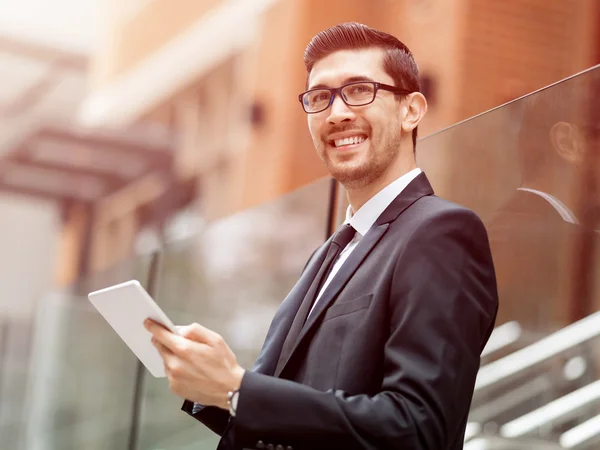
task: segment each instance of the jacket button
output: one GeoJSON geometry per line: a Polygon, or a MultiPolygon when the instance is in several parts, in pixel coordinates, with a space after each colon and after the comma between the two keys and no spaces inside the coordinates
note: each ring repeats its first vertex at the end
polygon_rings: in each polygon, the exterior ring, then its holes
{"type": "Polygon", "coordinates": [[[264,449],[265,447],[265,445],[263,441],[259,440],[256,444],[256,448],[259,449],[264,449]]]}
{"type": "Polygon", "coordinates": [[[269,444],[271,443],[267,444],[266,449],[269,450],[274,450],[274,448],[273,444],[269,444]]]}

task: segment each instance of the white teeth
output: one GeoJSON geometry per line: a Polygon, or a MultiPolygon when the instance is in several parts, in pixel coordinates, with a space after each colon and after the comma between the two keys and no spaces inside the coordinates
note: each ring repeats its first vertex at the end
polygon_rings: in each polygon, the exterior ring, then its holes
{"type": "Polygon", "coordinates": [[[338,147],[346,145],[348,145],[361,143],[366,139],[362,136],[355,136],[353,137],[349,137],[347,138],[334,140],[335,146],[338,147]]]}

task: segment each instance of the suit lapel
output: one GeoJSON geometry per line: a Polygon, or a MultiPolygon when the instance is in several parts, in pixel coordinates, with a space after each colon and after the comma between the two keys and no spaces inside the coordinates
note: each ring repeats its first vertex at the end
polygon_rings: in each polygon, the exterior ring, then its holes
{"type": "Polygon", "coordinates": [[[315,252],[298,281],[286,297],[278,309],[273,319],[265,340],[263,347],[253,367],[253,371],[269,375],[274,373],[282,347],[297,312],[313,280],[320,268],[327,253],[327,250],[332,239],[331,238],[315,252]]]}
{"type": "MultiPolygon", "coordinates": [[[[433,190],[424,173],[421,173],[400,193],[384,211],[373,226],[359,243],[334,277],[324,292],[310,315],[285,363],[281,365],[280,369],[274,376],[279,377],[302,342],[319,323],[320,319],[335,300],[340,292],[378,242],[382,239],[389,226],[390,222],[394,221],[400,214],[416,201],[424,196],[433,195],[433,190]]],[[[286,336],[284,334],[278,346],[278,356],[286,336]]],[[[291,326],[293,316],[286,327],[286,334],[291,326]]],[[[302,298],[294,310],[294,315],[298,309],[302,298]]],[[[319,260],[323,261],[326,252],[323,253],[319,260]]],[[[302,291],[305,295],[308,287],[302,291]]],[[[316,276],[317,268],[312,276],[316,276]]],[[[274,365],[278,363],[276,357],[274,365]]]]}
{"type": "Polygon", "coordinates": [[[393,221],[410,206],[416,201],[425,196],[433,195],[434,192],[425,174],[421,173],[395,198],[379,217],[376,222],[377,225],[388,223],[393,221]]]}
{"type": "Polygon", "coordinates": [[[346,284],[365,258],[374,247],[384,234],[389,225],[385,224],[369,231],[356,247],[348,259],[342,266],[325,290],[312,311],[285,363],[281,365],[280,370],[274,375],[277,377],[282,373],[291,358],[301,343],[313,328],[317,325],[319,318],[323,315],[334,300],[339,292],[346,284]]]}
{"type": "Polygon", "coordinates": [[[315,306],[300,334],[294,349],[294,351],[303,339],[317,323],[320,317],[324,314],[335,299],[341,290],[347,283],[363,261],[387,231],[389,224],[383,224],[369,231],[359,243],[350,256],[345,262],[325,290],[315,306]]]}

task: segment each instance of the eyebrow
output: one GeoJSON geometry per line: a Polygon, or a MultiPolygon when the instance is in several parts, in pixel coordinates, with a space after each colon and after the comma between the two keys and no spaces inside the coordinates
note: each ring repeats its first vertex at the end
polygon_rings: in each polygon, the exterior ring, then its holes
{"type": "MultiPolygon", "coordinates": [[[[341,85],[345,85],[349,83],[365,81],[371,82],[375,81],[369,77],[365,76],[353,76],[345,79],[343,81],[341,85]]],[[[308,88],[308,90],[320,89],[324,88],[326,89],[330,88],[330,86],[326,84],[321,83],[314,86],[308,88]]]]}

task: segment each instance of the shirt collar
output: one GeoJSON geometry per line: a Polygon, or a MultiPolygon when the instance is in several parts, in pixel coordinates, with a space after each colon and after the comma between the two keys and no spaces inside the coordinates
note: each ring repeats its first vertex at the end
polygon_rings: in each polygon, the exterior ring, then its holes
{"type": "Polygon", "coordinates": [[[380,216],[397,196],[422,172],[420,168],[415,168],[391,183],[366,202],[356,213],[352,214],[351,206],[348,206],[345,223],[348,223],[363,237],[380,216]]]}

